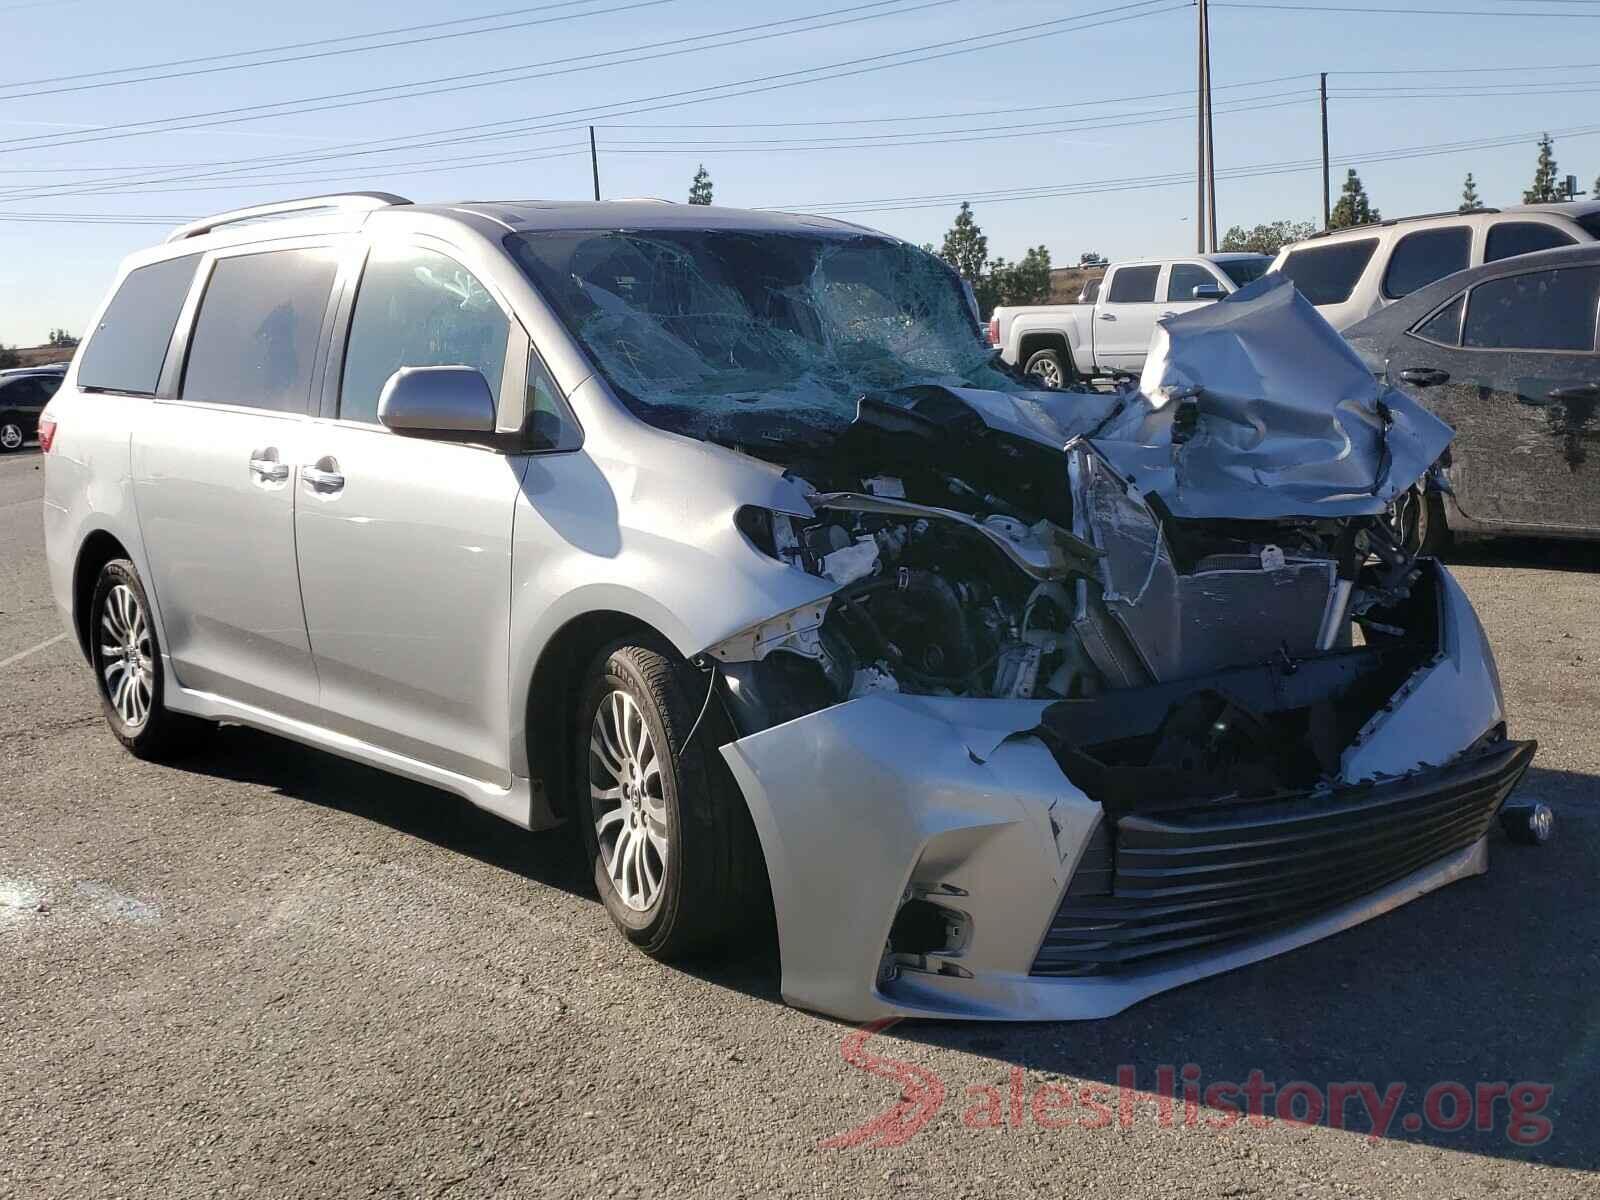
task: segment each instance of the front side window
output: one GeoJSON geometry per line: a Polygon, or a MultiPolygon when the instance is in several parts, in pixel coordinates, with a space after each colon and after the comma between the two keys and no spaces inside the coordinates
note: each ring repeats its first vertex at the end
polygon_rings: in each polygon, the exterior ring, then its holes
{"type": "Polygon", "coordinates": [[[340,390],[339,418],[376,424],[379,397],[388,378],[402,367],[461,365],[477,368],[485,377],[493,394],[499,393],[510,329],[509,319],[476,277],[443,254],[412,246],[379,244],[372,249],[361,279],[352,318],[340,390]]]}
{"type": "Polygon", "coordinates": [[[1575,244],[1576,239],[1557,227],[1540,222],[1502,222],[1491,226],[1487,235],[1484,259],[1486,263],[1533,252],[1575,244]]]}
{"type": "Polygon", "coordinates": [[[201,255],[193,254],[140,267],[129,273],[80,353],[77,381],[82,388],[150,395],[155,393],[169,344],[201,255]]]}
{"type": "Polygon", "coordinates": [[[1195,264],[1177,263],[1170,267],[1166,298],[1168,302],[1194,300],[1193,289],[1202,286],[1222,286],[1208,270],[1195,264]]]}
{"type": "Polygon", "coordinates": [[[1600,298],[1600,267],[1573,267],[1531,272],[1487,281],[1470,290],[1461,343],[1466,347],[1588,352],[1595,349],[1597,302],[1600,298]]]}
{"type": "Polygon", "coordinates": [[[828,232],[657,229],[568,231],[512,234],[505,243],[521,268],[617,395],[641,420],[689,436],[742,445],[818,444],[839,433],[855,418],[860,398],[868,393],[894,402],[923,385],[1027,392],[1028,383],[1002,366],[975,324],[959,278],[945,263],[912,246],[879,236],[828,232]]]}
{"type": "Polygon", "coordinates": [[[1113,274],[1107,302],[1112,303],[1141,303],[1154,302],[1159,266],[1119,267],[1113,274]]]}
{"type": "Polygon", "coordinates": [[[181,391],[183,399],[285,412],[306,412],[319,335],[337,268],[337,251],[326,247],[260,252],[217,259],[203,297],[193,333],[181,391]]]}
{"type": "Polygon", "coordinates": [[[1293,251],[1286,258],[1279,272],[1291,280],[1305,297],[1314,305],[1339,304],[1349,299],[1373,255],[1378,243],[1376,238],[1347,241],[1293,251]]]}
{"type": "Polygon", "coordinates": [[[1384,277],[1383,292],[1388,299],[1399,299],[1450,274],[1467,269],[1470,261],[1471,229],[1465,225],[1423,230],[1404,235],[1395,246],[1384,277]]]}

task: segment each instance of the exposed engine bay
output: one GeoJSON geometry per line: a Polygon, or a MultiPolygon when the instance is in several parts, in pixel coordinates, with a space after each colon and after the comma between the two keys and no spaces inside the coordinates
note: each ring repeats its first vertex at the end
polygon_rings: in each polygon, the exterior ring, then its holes
{"type": "Polygon", "coordinates": [[[1343,393],[1290,397],[1252,377],[1235,386],[1215,364],[1251,336],[1251,316],[1270,322],[1277,344],[1298,330],[1294,291],[1266,281],[1240,295],[1221,332],[1190,315],[1195,334],[1157,349],[1144,381],[1115,393],[1056,393],[1050,405],[961,388],[923,385],[861,396],[855,421],[825,449],[789,456],[781,464],[809,499],[809,516],[745,507],[735,519],[748,540],[765,554],[835,586],[830,596],[720,647],[735,724],[756,731],[871,693],[1051,702],[1035,732],[1051,746],[1068,777],[1111,810],[1270,795],[1338,780],[1365,726],[1412,673],[1441,652],[1434,570],[1407,551],[1383,513],[1383,499],[1442,449],[1449,432],[1421,410],[1396,414],[1403,396],[1380,397],[1375,382],[1329,346],[1314,323],[1294,369],[1305,380],[1307,358],[1323,353],[1321,381],[1343,393]],[[1208,367],[1199,384],[1186,363],[1197,355],[1208,367]]]}

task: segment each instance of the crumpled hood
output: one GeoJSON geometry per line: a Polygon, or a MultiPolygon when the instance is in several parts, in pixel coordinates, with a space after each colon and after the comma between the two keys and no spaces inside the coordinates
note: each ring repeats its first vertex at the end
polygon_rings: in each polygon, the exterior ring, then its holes
{"type": "Polygon", "coordinates": [[[1139,387],[1090,439],[1098,451],[1143,493],[1156,493],[1175,516],[1196,518],[1340,517],[1378,513],[1425,474],[1453,438],[1452,429],[1404,394],[1375,380],[1354,351],[1285,277],[1271,274],[1216,303],[1160,322],[1139,387]],[[1192,429],[1174,443],[1174,417],[1186,405],[1194,405],[1192,429]]]}

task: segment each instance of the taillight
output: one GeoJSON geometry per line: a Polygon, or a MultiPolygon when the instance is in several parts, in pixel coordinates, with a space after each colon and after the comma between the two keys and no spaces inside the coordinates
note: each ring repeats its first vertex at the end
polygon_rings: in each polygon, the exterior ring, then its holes
{"type": "Polygon", "coordinates": [[[997,348],[1000,344],[1000,338],[999,321],[998,316],[992,316],[988,325],[988,339],[991,346],[997,348]]]}
{"type": "Polygon", "coordinates": [[[38,441],[42,453],[50,453],[57,427],[57,420],[47,413],[41,415],[38,422],[38,441]]]}

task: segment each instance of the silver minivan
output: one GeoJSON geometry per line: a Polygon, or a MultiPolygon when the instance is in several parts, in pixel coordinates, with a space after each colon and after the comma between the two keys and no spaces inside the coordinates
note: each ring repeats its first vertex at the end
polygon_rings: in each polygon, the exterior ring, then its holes
{"type": "Polygon", "coordinates": [[[1385,392],[1290,285],[1270,278],[1162,326],[1141,390],[1040,392],[993,355],[961,279],[930,253],[838,220],[654,202],[417,204],[367,192],[241,210],[192,224],[126,262],[41,424],[48,559],[55,599],[91,667],[111,732],[137,756],[172,757],[213,723],[247,724],[439,787],[524,827],[577,826],[614,923],[650,955],[736,950],[775,920],[787,998],[840,1016],[1096,1017],[1178,984],[1298,946],[1485,868],[1488,828],[1531,829],[1505,802],[1534,749],[1509,738],[1491,650],[1449,570],[1399,545],[1383,514],[1444,452],[1450,430],[1398,392],[1385,392]]]}

